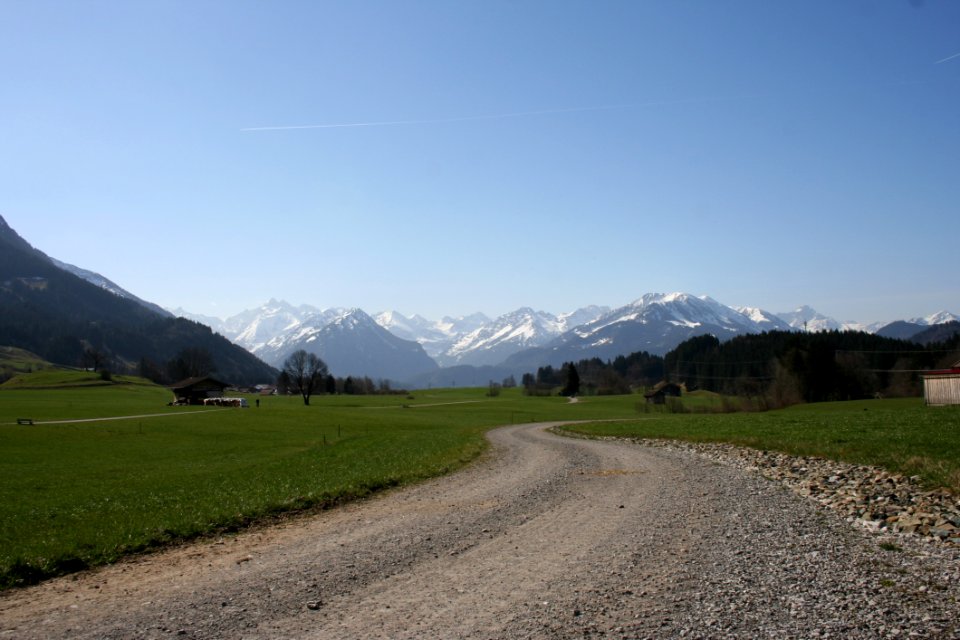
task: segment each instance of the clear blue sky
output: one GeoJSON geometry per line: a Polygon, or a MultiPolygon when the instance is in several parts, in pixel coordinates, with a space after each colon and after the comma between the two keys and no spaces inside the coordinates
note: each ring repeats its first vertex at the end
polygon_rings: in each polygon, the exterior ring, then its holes
{"type": "Polygon", "coordinates": [[[372,313],[388,309],[435,318],[480,310],[492,316],[526,305],[559,313],[590,303],[618,306],[655,290],[707,294],[721,302],[784,311],[805,303],[841,320],[889,320],[960,308],[960,3],[941,0],[653,1],[212,1],[169,2],[0,0],[0,214],[27,240],[54,257],[102,273],[136,294],[165,306],[225,317],[273,297],[320,306],[359,306],[372,313]]]}

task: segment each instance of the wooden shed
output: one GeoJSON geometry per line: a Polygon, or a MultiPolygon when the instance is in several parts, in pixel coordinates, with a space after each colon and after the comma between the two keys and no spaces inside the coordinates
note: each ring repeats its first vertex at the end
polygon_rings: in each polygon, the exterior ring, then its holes
{"type": "Polygon", "coordinates": [[[926,405],[931,406],[960,405],[960,360],[949,369],[930,371],[923,374],[924,397],[926,405]]]}
{"type": "Polygon", "coordinates": [[[170,387],[174,394],[176,404],[203,405],[206,398],[222,397],[225,389],[231,385],[207,376],[186,379],[170,387]]]}
{"type": "Polygon", "coordinates": [[[658,383],[649,391],[644,394],[647,402],[655,404],[665,404],[667,397],[680,397],[684,388],[679,384],[662,381],[658,383]]]}

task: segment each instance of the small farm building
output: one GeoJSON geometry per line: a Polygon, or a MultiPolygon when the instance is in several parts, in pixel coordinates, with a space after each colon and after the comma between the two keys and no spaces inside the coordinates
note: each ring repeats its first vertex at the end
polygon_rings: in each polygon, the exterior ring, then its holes
{"type": "Polygon", "coordinates": [[[175,402],[181,404],[200,405],[204,404],[204,400],[209,398],[222,397],[225,389],[230,385],[208,376],[189,378],[176,384],[171,387],[175,397],[175,402]]]}
{"type": "Polygon", "coordinates": [[[658,383],[649,391],[644,394],[647,402],[655,404],[665,404],[667,397],[680,397],[682,394],[682,386],[678,384],[663,381],[658,383]]]}
{"type": "Polygon", "coordinates": [[[930,371],[923,374],[924,398],[927,406],[960,405],[960,360],[949,369],[930,371]]]}

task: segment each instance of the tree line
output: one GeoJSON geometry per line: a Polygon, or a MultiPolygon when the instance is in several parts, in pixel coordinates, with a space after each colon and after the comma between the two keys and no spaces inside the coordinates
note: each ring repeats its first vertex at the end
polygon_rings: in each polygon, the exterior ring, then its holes
{"type": "Polygon", "coordinates": [[[943,341],[923,345],[906,340],[888,338],[859,331],[836,331],[814,332],[773,331],[740,336],[723,342],[711,335],[696,336],[685,341],[662,357],[642,351],[606,361],[595,358],[563,363],[559,368],[544,366],[522,376],[521,385],[527,395],[592,395],[623,394],[648,388],[661,381],[681,383],[689,390],[703,389],[723,394],[762,399],[764,406],[784,406],[795,403],[866,398],[879,396],[906,397],[921,395],[923,371],[950,367],[960,359],[960,331],[943,341]]]}
{"type": "Polygon", "coordinates": [[[924,345],[905,340],[884,337],[859,331],[828,331],[811,333],[782,331],[739,336],[722,343],[713,336],[699,336],[686,341],[664,357],[665,378],[675,382],[684,382],[688,388],[704,389],[725,394],[769,398],[776,407],[796,403],[867,398],[879,396],[920,396],[923,371],[948,367],[960,359],[960,333],[956,333],[949,339],[924,345]]]}
{"type": "Polygon", "coordinates": [[[576,362],[565,362],[558,369],[548,365],[541,367],[535,373],[527,373],[522,376],[521,384],[526,395],[549,395],[555,392],[565,396],[578,395],[616,395],[627,394],[638,388],[644,388],[654,385],[664,377],[664,358],[641,351],[606,361],[596,358],[582,359],[576,362]]]}
{"type": "Polygon", "coordinates": [[[309,405],[310,399],[314,394],[335,394],[358,395],[383,394],[407,394],[405,390],[393,389],[389,380],[382,379],[375,382],[367,376],[358,376],[336,377],[331,374],[325,362],[316,355],[301,349],[294,352],[285,360],[277,380],[277,393],[282,395],[295,394],[300,395],[305,405],[309,405]]]}

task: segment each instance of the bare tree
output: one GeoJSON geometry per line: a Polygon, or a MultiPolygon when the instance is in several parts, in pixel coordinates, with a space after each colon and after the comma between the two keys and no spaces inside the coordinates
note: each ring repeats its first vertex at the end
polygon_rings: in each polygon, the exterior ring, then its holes
{"type": "Polygon", "coordinates": [[[105,365],[105,356],[100,350],[93,347],[88,347],[84,349],[82,356],[83,368],[98,371],[105,365]]]}
{"type": "Polygon", "coordinates": [[[282,372],[288,376],[291,387],[300,393],[305,405],[309,405],[310,396],[316,391],[322,388],[324,379],[328,372],[327,365],[316,355],[301,349],[290,355],[284,362],[282,372]]]}
{"type": "Polygon", "coordinates": [[[768,391],[769,401],[770,408],[778,409],[802,402],[803,398],[801,388],[801,384],[797,376],[786,368],[778,360],[773,361],[774,376],[768,391]]]}
{"type": "Polygon", "coordinates": [[[181,380],[194,377],[201,377],[209,375],[215,371],[216,367],[212,355],[209,350],[203,347],[185,347],[178,352],[176,356],[167,363],[168,376],[173,380],[181,380]]]}

